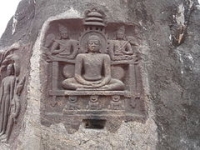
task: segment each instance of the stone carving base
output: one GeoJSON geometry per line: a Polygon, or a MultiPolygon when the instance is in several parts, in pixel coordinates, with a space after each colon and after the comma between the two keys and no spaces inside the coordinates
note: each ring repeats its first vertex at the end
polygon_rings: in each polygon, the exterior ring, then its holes
{"type": "MultiPolygon", "coordinates": [[[[136,105],[132,106],[130,104],[137,103],[137,98],[134,98],[134,96],[131,96],[131,93],[127,91],[73,91],[62,90],[58,91],[50,91],[49,94],[52,95],[49,103],[50,104],[49,111],[44,112],[41,120],[43,125],[50,126],[55,123],[63,123],[69,133],[73,133],[79,129],[80,124],[84,123],[84,120],[88,120],[89,124],[92,124],[99,121],[101,127],[101,120],[105,122],[105,123],[102,127],[112,132],[116,132],[120,126],[122,121],[134,121],[145,122],[146,116],[141,111],[137,111],[140,107],[140,105],[136,105]],[[56,109],[58,107],[62,109],[56,113],[51,111],[56,109]],[[64,95],[57,97],[55,95],[64,95]],[[136,107],[138,109],[132,109],[136,107]]],[[[92,127],[90,128],[96,129],[96,127],[92,127]]],[[[98,127],[98,122],[97,125],[98,127]]]]}

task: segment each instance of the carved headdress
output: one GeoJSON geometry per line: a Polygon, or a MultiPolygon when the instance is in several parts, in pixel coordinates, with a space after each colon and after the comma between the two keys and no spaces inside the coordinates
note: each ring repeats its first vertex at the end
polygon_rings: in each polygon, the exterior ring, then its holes
{"type": "Polygon", "coordinates": [[[58,26],[60,33],[65,32],[67,32],[68,31],[66,27],[60,24],[58,26]]]}

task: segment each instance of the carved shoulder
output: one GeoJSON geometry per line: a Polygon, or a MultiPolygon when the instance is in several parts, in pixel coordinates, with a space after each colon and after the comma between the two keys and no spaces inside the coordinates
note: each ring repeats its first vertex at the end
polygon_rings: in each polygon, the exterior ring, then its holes
{"type": "Polygon", "coordinates": [[[83,57],[87,54],[83,54],[81,53],[76,56],[78,57],[83,57]]]}
{"type": "Polygon", "coordinates": [[[100,54],[100,57],[103,57],[104,60],[106,60],[110,61],[110,56],[107,54],[100,54]]]}
{"type": "Polygon", "coordinates": [[[80,60],[84,58],[85,56],[85,54],[78,54],[76,58],[76,60],[80,60]]]}
{"type": "Polygon", "coordinates": [[[106,58],[110,58],[111,57],[107,54],[101,54],[102,56],[106,58]]]}

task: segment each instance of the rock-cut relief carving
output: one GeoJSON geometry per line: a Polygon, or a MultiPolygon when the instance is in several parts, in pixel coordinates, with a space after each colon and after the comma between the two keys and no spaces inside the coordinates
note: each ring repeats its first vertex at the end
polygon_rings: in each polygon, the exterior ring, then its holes
{"type": "Polygon", "coordinates": [[[75,74],[74,78],[70,78],[63,81],[62,84],[65,89],[74,90],[124,90],[124,85],[120,80],[112,78],[111,75],[111,63],[110,56],[107,54],[101,54],[100,51],[100,45],[102,44],[99,37],[96,35],[90,35],[88,38],[87,43],[87,47],[88,53],[82,54],[78,54],[75,61],[75,74]]]}
{"type": "Polygon", "coordinates": [[[45,47],[49,50],[47,54],[49,55],[47,56],[53,59],[54,58],[74,59],[77,54],[78,50],[78,41],[73,39],[70,39],[69,34],[69,33],[68,29],[64,26],[60,24],[58,25],[59,35],[58,34],[57,37],[53,34],[49,34],[47,37],[46,44],[45,42],[45,47]]]}
{"type": "Polygon", "coordinates": [[[91,96],[90,98],[90,102],[89,100],[87,108],[93,110],[97,110],[101,109],[101,106],[99,102],[98,96],[91,96]]]}
{"type": "Polygon", "coordinates": [[[78,19],[69,19],[55,20],[49,23],[49,28],[45,34],[43,45],[43,50],[47,57],[46,61],[48,62],[47,76],[48,80],[46,86],[49,91],[48,95],[44,102],[43,114],[45,119],[42,120],[43,124],[51,124],[54,122],[62,122],[69,125],[71,121],[76,122],[76,130],[82,120],[92,119],[96,119],[96,118],[112,122],[112,119],[127,120],[133,120],[137,118],[144,118],[144,102],[142,99],[143,91],[139,62],[136,63],[136,48],[138,45],[137,39],[132,34],[134,30],[134,27],[119,23],[105,23],[105,14],[95,9],[86,11],[84,20],[78,19]],[[141,101],[134,102],[137,95],[141,100],[141,101]],[[137,104],[134,108],[130,105],[137,103],[137,104]],[[59,114],[61,115],[54,116],[54,115],[59,114]]]}
{"type": "Polygon", "coordinates": [[[122,26],[121,27],[120,26],[116,32],[116,40],[110,40],[110,55],[113,61],[114,60],[124,60],[133,59],[133,51],[130,41],[131,41],[130,39],[128,40],[125,35],[125,28],[126,27],[122,26]]]}
{"type": "Polygon", "coordinates": [[[2,78],[0,86],[0,140],[3,141],[7,141],[9,138],[12,131],[13,126],[17,121],[18,116],[20,112],[20,97],[24,84],[25,80],[24,76],[23,79],[19,80],[20,70],[20,60],[19,56],[14,52],[19,49],[20,49],[20,44],[16,43],[10,47],[6,50],[1,52],[1,59],[0,66],[1,78],[2,78]]]}

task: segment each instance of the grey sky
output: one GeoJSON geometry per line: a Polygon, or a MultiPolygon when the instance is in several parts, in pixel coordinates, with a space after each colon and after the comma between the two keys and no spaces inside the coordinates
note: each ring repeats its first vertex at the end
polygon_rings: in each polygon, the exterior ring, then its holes
{"type": "MultiPolygon", "coordinates": [[[[0,21],[1,19],[0,28],[0,38],[1,36],[5,30],[6,27],[8,22],[14,14],[16,10],[17,6],[21,0],[1,0],[2,2],[0,4],[1,4],[0,7],[0,21]]],[[[197,1],[200,3],[200,0],[197,1]]]]}
{"type": "Polygon", "coordinates": [[[0,21],[1,19],[0,28],[0,38],[1,36],[5,30],[6,27],[8,22],[10,19],[14,14],[16,10],[18,3],[22,0],[2,0],[0,7],[0,21]]]}

